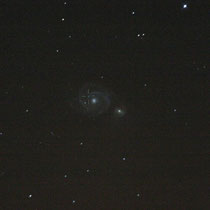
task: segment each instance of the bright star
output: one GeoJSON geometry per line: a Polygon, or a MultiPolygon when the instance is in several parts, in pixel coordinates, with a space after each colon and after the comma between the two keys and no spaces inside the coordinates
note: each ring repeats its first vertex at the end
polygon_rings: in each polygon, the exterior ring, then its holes
{"type": "Polygon", "coordinates": [[[90,101],[94,104],[97,103],[97,99],[95,98],[94,98],[90,101]]]}
{"type": "Polygon", "coordinates": [[[119,108],[119,107],[115,109],[115,115],[118,117],[123,117],[125,114],[126,113],[125,108],[119,108]]]}
{"type": "Polygon", "coordinates": [[[185,9],[189,6],[187,4],[183,4],[183,8],[185,9]]]}

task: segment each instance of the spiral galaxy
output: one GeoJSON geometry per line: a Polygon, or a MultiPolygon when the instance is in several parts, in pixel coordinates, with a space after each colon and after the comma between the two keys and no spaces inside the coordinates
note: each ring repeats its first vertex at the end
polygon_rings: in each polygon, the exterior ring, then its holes
{"type": "Polygon", "coordinates": [[[99,86],[91,84],[87,84],[89,85],[86,85],[82,88],[81,89],[79,93],[79,102],[81,110],[84,113],[91,116],[96,116],[101,114],[105,112],[109,109],[111,103],[110,94],[103,88],[99,86]]]}

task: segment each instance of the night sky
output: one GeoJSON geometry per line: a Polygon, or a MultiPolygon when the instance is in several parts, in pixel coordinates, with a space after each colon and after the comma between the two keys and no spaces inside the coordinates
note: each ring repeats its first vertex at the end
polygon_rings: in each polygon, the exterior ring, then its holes
{"type": "Polygon", "coordinates": [[[209,205],[208,195],[210,191],[208,178],[209,136],[208,114],[209,96],[208,92],[210,19],[209,14],[210,3],[206,0],[182,1],[116,0],[89,0],[47,1],[35,0],[33,1],[4,1],[0,3],[1,24],[0,89],[0,210],[116,210],[129,210],[208,209],[209,205]]]}

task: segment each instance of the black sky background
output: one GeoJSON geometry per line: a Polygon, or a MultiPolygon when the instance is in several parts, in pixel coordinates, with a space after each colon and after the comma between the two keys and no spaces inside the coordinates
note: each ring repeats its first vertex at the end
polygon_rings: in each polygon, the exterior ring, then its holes
{"type": "Polygon", "coordinates": [[[208,115],[209,96],[208,92],[209,72],[209,1],[125,1],[85,0],[69,1],[64,6],[64,1],[37,1],[3,1],[0,5],[1,23],[0,92],[1,115],[0,120],[0,209],[5,210],[35,209],[39,210],[52,209],[91,209],[95,210],[140,209],[208,209],[209,182],[207,178],[209,146],[208,115]],[[116,118],[111,111],[93,119],[79,113],[74,102],[80,89],[87,83],[94,83],[102,85],[115,96],[113,100],[126,107],[126,114],[121,118],[116,118]],[[183,3],[189,4],[187,9],[182,8],[183,3]],[[146,34],[141,39],[137,34],[146,34]]]}

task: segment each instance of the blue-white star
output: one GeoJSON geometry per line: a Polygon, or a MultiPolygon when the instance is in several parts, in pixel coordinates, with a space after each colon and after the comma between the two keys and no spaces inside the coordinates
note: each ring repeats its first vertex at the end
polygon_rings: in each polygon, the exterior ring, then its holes
{"type": "Polygon", "coordinates": [[[96,104],[97,103],[97,99],[96,98],[92,98],[91,101],[92,104],[96,104]]]}
{"type": "Polygon", "coordinates": [[[185,9],[189,8],[187,7],[189,6],[185,3],[186,4],[183,4],[182,8],[185,9]]]}

